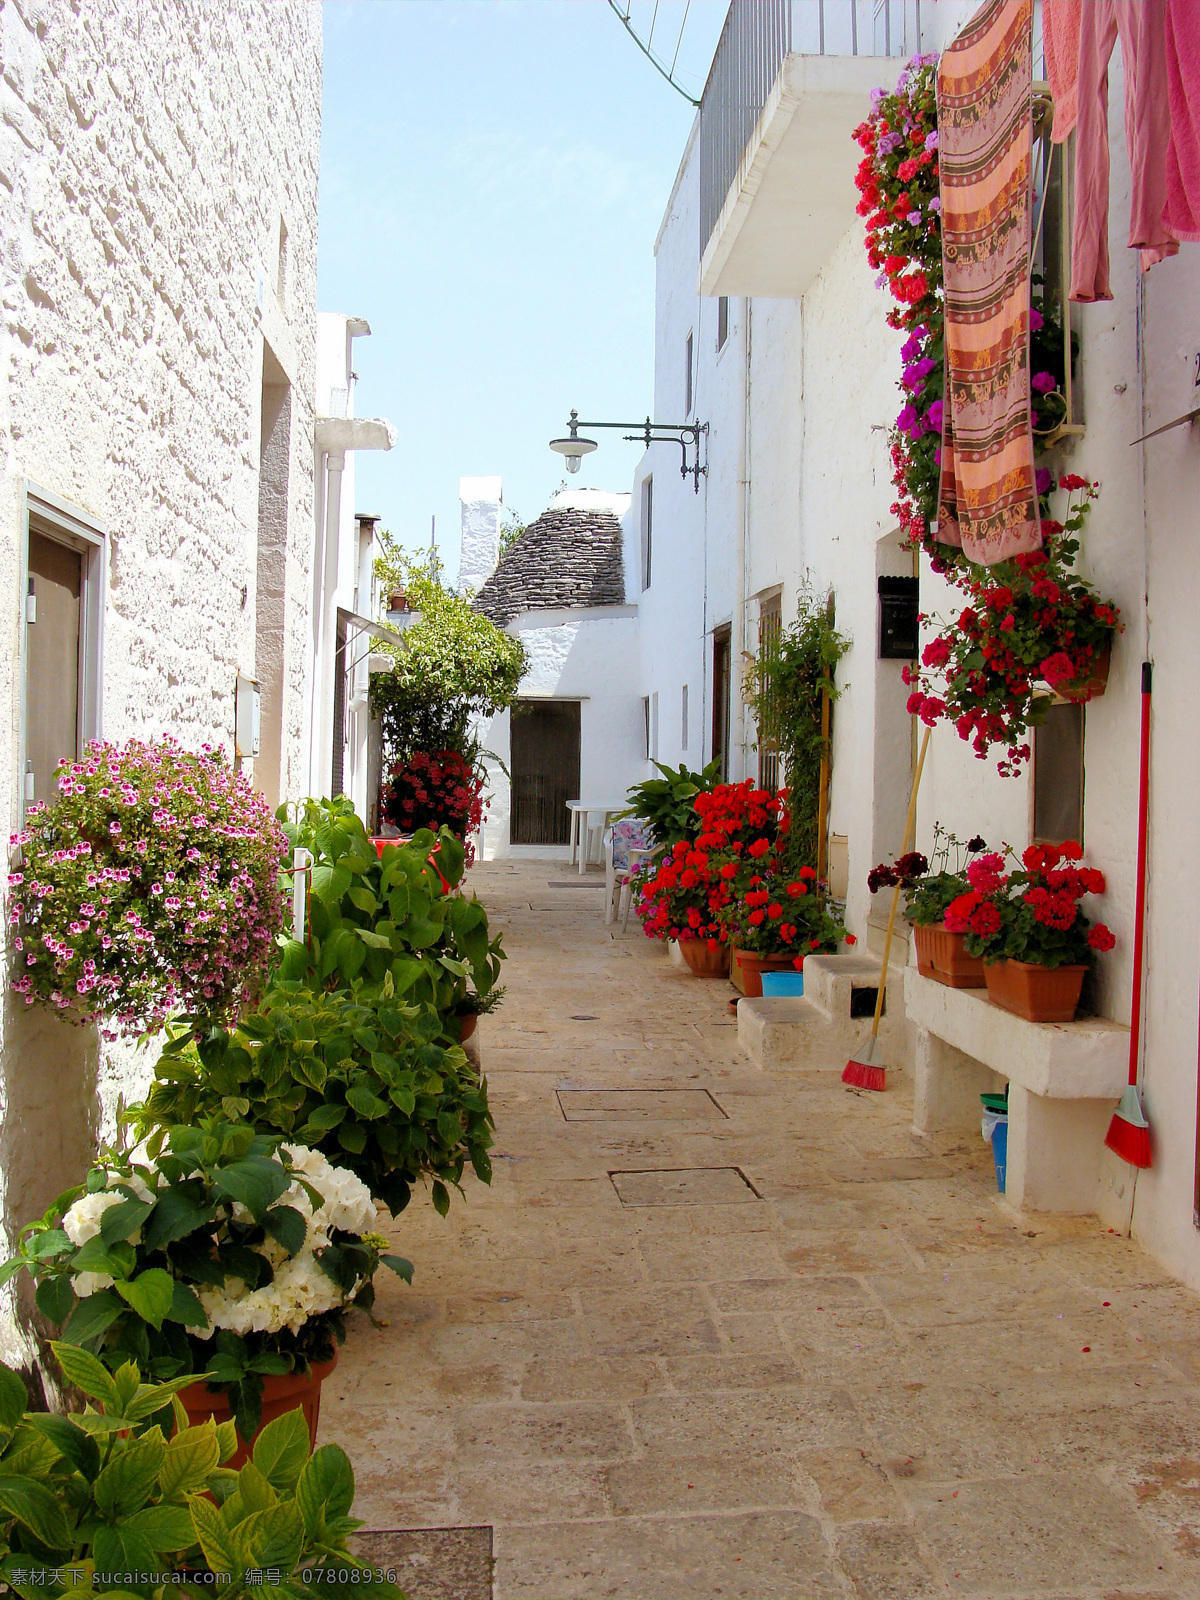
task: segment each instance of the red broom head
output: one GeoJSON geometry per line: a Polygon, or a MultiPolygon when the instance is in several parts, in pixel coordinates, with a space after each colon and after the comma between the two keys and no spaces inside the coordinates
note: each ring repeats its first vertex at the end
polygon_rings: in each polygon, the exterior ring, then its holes
{"type": "Polygon", "coordinates": [[[867,1063],[852,1058],[847,1063],[842,1075],[843,1083],[856,1088],[873,1091],[884,1091],[886,1087],[886,1070],[884,1066],[867,1063]]]}
{"type": "Polygon", "coordinates": [[[1106,1146],[1130,1165],[1140,1168],[1149,1168],[1152,1163],[1149,1127],[1143,1112],[1137,1087],[1131,1084],[1125,1091],[1111,1122],[1105,1141],[1106,1146]]]}
{"type": "Polygon", "coordinates": [[[1106,1146],[1125,1162],[1139,1168],[1149,1168],[1152,1164],[1149,1128],[1145,1125],[1137,1126],[1125,1121],[1118,1111],[1113,1117],[1105,1141],[1106,1146]]]}

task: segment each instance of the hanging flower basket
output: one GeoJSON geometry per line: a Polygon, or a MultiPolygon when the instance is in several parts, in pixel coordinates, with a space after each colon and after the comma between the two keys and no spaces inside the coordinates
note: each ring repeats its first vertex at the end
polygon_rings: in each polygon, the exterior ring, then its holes
{"type": "MultiPolygon", "coordinates": [[[[311,1364],[307,1375],[297,1372],[263,1378],[262,1423],[249,1442],[240,1435],[237,1452],[224,1466],[238,1470],[250,1459],[254,1442],[265,1425],[290,1410],[302,1409],[308,1428],[311,1442],[315,1450],[322,1385],[338,1365],[336,1348],[332,1359],[311,1364]]],[[[187,1412],[189,1426],[199,1426],[211,1417],[218,1424],[232,1419],[233,1411],[229,1392],[211,1389],[202,1379],[179,1391],[179,1398],[187,1412]]]]}
{"type": "Polygon", "coordinates": [[[985,986],[985,968],[982,960],[968,955],[965,945],[966,934],[948,930],[943,923],[913,927],[919,974],[954,989],[981,988],[985,986]]]}
{"type": "Polygon", "coordinates": [[[1049,968],[1011,959],[1005,959],[984,966],[988,999],[994,1004],[1031,1022],[1046,1023],[1066,1023],[1074,1020],[1087,967],[1083,965],[1067,965],[1049,968]]]}

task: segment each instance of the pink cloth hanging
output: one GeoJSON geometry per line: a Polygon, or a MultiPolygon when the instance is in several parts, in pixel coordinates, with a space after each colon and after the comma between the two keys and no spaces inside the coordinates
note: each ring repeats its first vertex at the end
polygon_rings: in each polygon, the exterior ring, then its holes
{"type": "Polygon", "coordinates": [[[1166,202],[1162,219],[1181,240],[1200,241],[1200,9],[1194,0],[1166,0],[1166,56],[1171,132],[1166,171],[1166,202]]]}
{"type": "Polygon", "coordinates": [[[1171,137],[1166,44],[1166,0],[1089,0],[1081,7],[1076,138],[1076,183],[1071,300],[1086,302],[1112,299],[1108,247],[1109,175],[1108,112],[1108,64],[1116,39],[1120,36],[1125,79],[1125,122],[1132,177],[1129,245],[1140,250],[1143,270],[1178,251],[1178,239],[1162,219],[1167,198],[1167,155],[1171,137]]]}
{"type": "Polygon", "coordinates": [[[1076,125],[1079,48],[1082,0],[1043,0],[1042,21],[1045,64],[1054,104],[1052,139],[1054,143],[1063,143],[1076,125]]]}

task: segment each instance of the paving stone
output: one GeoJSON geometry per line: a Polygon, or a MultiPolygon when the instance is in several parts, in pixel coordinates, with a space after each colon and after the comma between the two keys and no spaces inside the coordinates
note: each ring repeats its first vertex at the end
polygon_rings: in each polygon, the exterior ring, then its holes
{"type": "MultiPolygon", "coordinates": [[[[729,986],[692,980],[642,938],[611,938],[592,896],[545,889],[561,869],[525,863],[476,866],[470,877],[510,950],[507,1004],[478,1029],[498,1132],[491,1189],[468,1177],[443,1220],[421,1192],[386,1231],[417,1269],[413,1286],[381,1280],[378,1329],[359,1316],[322,1403],[321,1439],[341,1441],[356,1467],[358,1515],[424,1539],[494,1528],[495,1596],[533,1600],[758,1600],[841,1599],[1200,1600],[1200,1303],[1132,1245],[1084,1217],[1020,1216],[1005,1207],[981,1140],[913,1141],[910,1083],[896,1074],[886,1096],[847,1095],[831,1058],[815,1072],[763,1072],[740,1055],[725,1003],[729,986]],[[623,1204],[609,1171],[649,1187],[652,1204],[623,1204]],[[733,1182],[732,1201],[702,1192],[733,1182]]],[[[414,1598],[456,1581],[449,1548],[406,1579],[414,1598]]]]}
{"type": "Polygon", "coordinates": [[[616,1192],[624,1206],[664,1206],[733,1205],[755,1202],[759,1197],[743,1175],[735,1167],[718,1167],[710,1169],[615,1171],[610,1174],[616,1192]]]}
{"type": "Polygon", "coordinates": [[[488,1527],[456,1527],[360,1532],[348,1541],[353,1554],[374,1567],[393,1571],[408,1600],[492,1600],[492,1529],[488,1527]]]}

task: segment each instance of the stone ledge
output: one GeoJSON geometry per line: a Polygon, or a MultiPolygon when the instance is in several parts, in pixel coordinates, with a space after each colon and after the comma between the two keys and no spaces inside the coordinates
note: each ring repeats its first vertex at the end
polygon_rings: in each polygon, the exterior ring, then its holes
{"type": "Polygon", "coordinates": [[[955,990],[926,978],[910,967],[905,973],[905,1003],[909,1021],[1031,1093],[1053,1099],[1117,1099],[1127,1082],[1129,1027],[1105,1019],[1088,1019],[1068,1024],[1033,1024],[992,1004],[983,990],[955,990]]]}

